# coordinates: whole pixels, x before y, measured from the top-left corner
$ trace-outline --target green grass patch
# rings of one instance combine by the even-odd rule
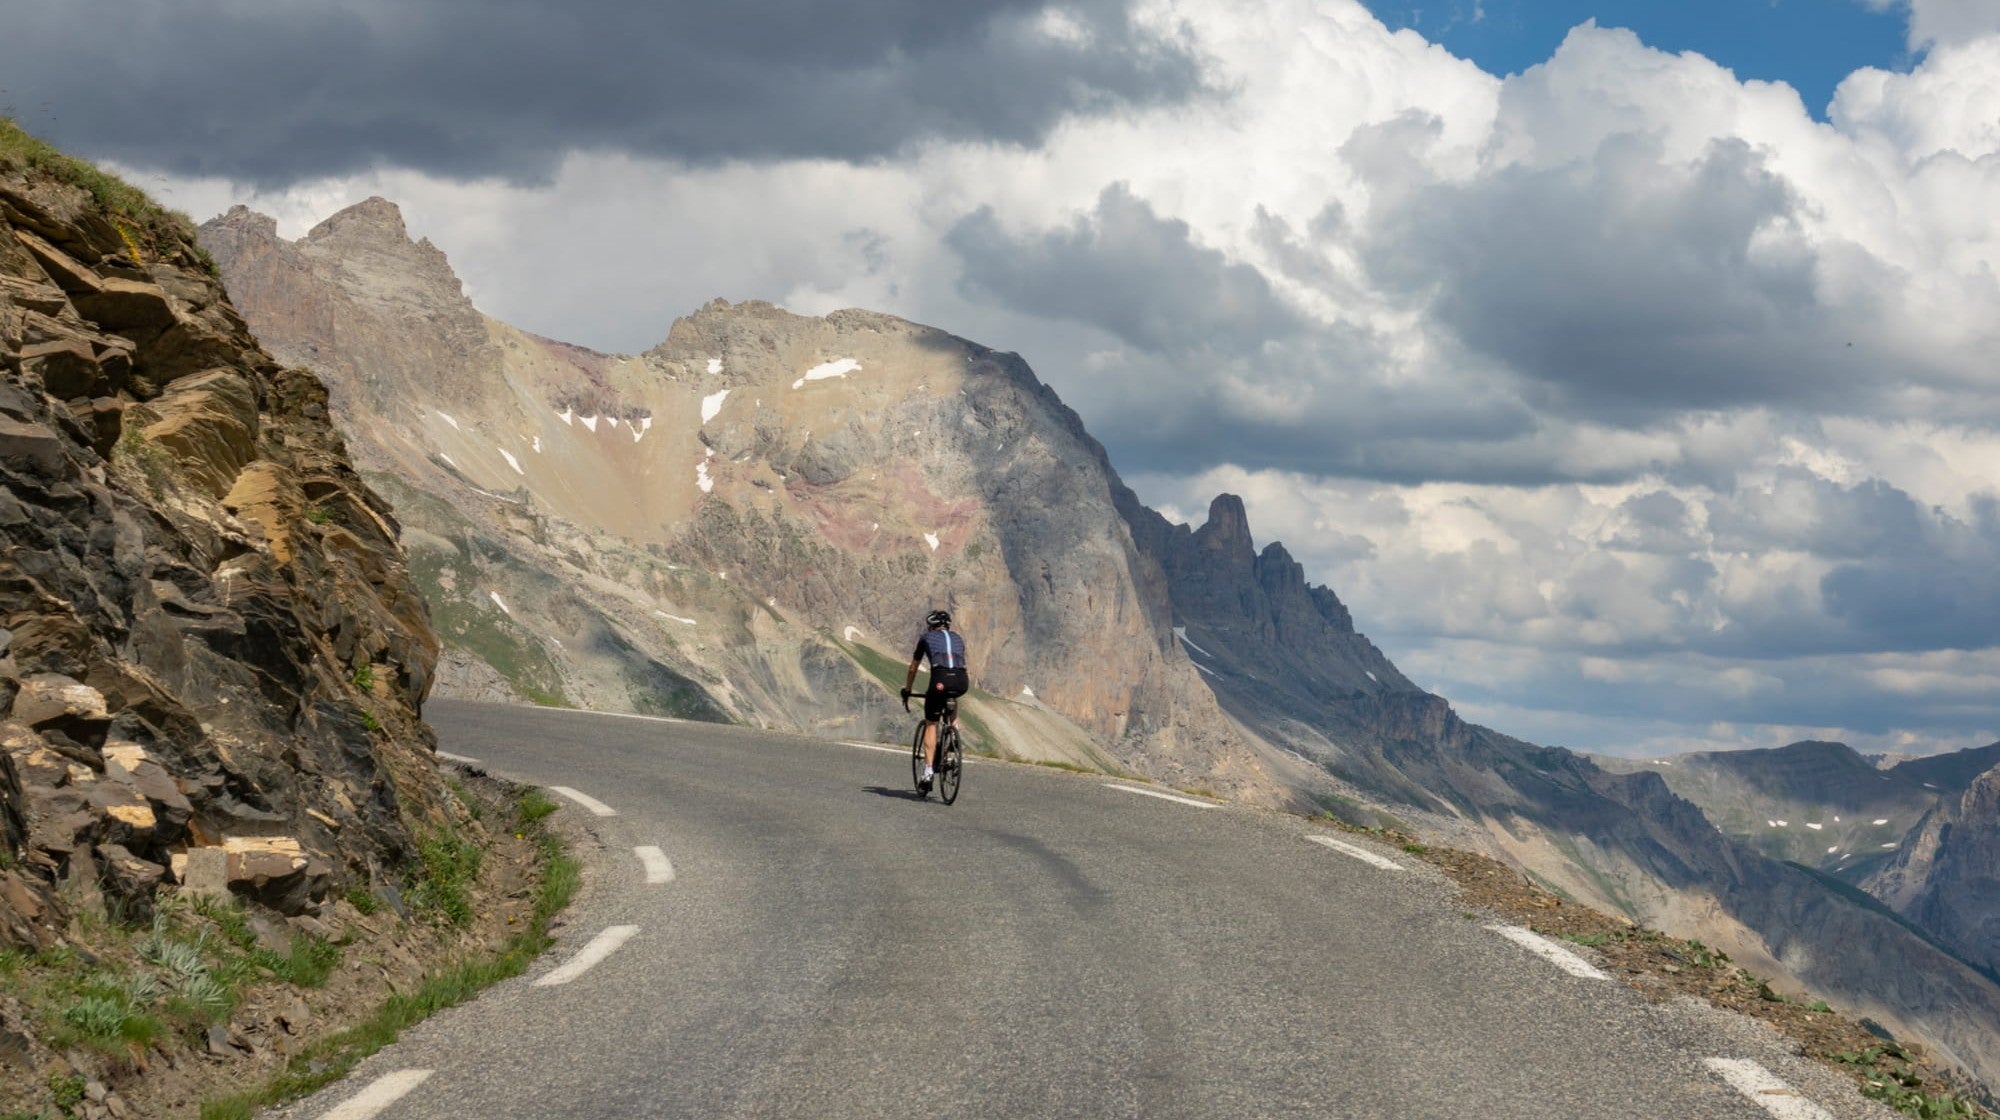
[[[359,689],[365,692],[373,689],[375,682],[374,668],[371,662],[364,661],[353,669],[352,676],[352,683]]]
[[[280,954],[270,950],[255,950],[251,956],[252,962],[282,981],[301,987],[322,988],[341,961],[341,950],[338,945],[323,938],[310,935],[296,935],[291,938],[287,954]]]
[[[366,886],[357,883],[348,887],[343,896],[346,901],[364,916],[373,915],[381,909],[381,902]]]
[[[1830,1061],[1859,1067],[1863,1072],[1862,1095],[1878,1100],[1920,1120],[1990,1120],[1993,1114],[1972,1100],[1954,1093],[1946,1086],[1932,1084],[1913,1064],[1913,1056],[1898,1043],[1886,1042],[1863,1050],[1825,1055]]]
[[[147,438],[136,424],[125,429],[114,449],[115,460],[131,463],[139,472],[152,496],[158,498],[162,496],[171,478],[175,460],[173,455]]]
[[[537,824],[555,812],[560,806],[537,787],[531,787],[524,790],[516,800],[516,815],[517,831],[523,831]]]
[[[449,925],[464,926],[472,920],[471,890],[483,861],[483,851],[477,844],[448,829],[433,834],[419,843],[418,864],[411,874],[407,896],[415,908]]]

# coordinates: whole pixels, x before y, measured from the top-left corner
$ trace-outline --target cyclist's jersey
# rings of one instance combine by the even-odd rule
[[[960,636],[949,630],[927,630],[922,636],[913,653],[913,660],[919,657],[927,658],[932,671],[965,669],[965,642]]]

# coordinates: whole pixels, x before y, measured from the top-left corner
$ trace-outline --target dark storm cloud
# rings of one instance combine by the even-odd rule
[[[1390,364],[1376,339],[1360,328],[1312,323],[1285,304],[1261,271],[1197,242],[1187,222],[1159,217],[1150,204],[1116,184],[1102,191],[1093,210],[1058,228],[1012,235],[984,208],[958,221],[946,239],[963,264],[962,285],[968,298],[995,301],[1018,313],[1101,331],[1101,344],[1074,343],[1091,354],[1083,370],[1069,372],[1062,389],[1125,470],[1177,473],[1219,464],[1377,477],[1434,478],[1445,460],[1487,478],[1509,476],[1514,464],[1538,478],[1548,477],[1540,455],[1506,466],[1492,445],[1531,434],[1534,419],[1519,402],[1499,392],[1384,385],[1374,375]]]
[[[1036,0],[858,0],[837,4],[790,0],[658,4],[637,0],[493,3],[488,0],[192,0],[168,5],[131,0],[0,0],[0,86],[24,124],[81,153],[182,175],[216,175],[271,186],[388,163],[452,177],[542,178],[570,150],[607,150],[702,161],[744,157],[872,158],[930,136],[1032,143],[1065,114],[1185,97],[1200,86],[1195,65],[1180,47],[1136,29],[1115,0],[1071,4],[1062,34],[1047,33]]]
[[[1103,190],[1094,211],[1064,228],[1020,239],[1007,236],[990,210],[983,209],[960,221],[946,237],[965,265],[964,284],[970,296],[990,296],[1021,312],[1097,326],[1141,351],[1167,356],[1199,352],[1234,357],[1257,353],[1268,343],[1299,332],[1303,325],[1254,266],[1229,263],[1220,251],[1195,244],[1187,222],[1159,218],[1149,203],[1135,197],[1123,184]]]
[[[1977,500],[1967,522],[1937,514],[1921,533],[1880,554],[1842,564],[1825,577],[1820,588],[1828,613],[1868,640],[1869,647],[1902,650],[1990,648],[2000,633],[2000,537],[2000,504],[1990,497]]]
[[[1556,412],[1627,424],[1678,411],[1769,405],[1850,410],[1874,398],[1884,367],[1924,374],[1877,340],[1878,315],[1870,305],[1830,307],[1817,283],[1822,251],[1798,232],[1799,201],[1759,154],[1740,141],[1719,141],[1691,165],[1666,160],[1655,137],[1622,134],[1609,139],[1586,161],[1545,168],[1508,168],[1477,180],[1421,186],[1404,193],[1367,243],[1372,273],[1393,288],[1427,300],[1438,318],[1472,349],[1498,359],[1526,379],[1529,400]],[[1407,177],[1396,165],[1372,166],[1363,151],[1361,170],[1393,184]],[[1857,252],[1842,258],[1845,267],[1868,267]]]

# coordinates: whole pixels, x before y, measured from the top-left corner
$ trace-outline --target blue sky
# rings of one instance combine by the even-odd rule
[[[1496,75],[1515,73],[1546,60],[1572,27],[1594,18],[1600,26],[1629,28],[1650,46],[1671,52],[1695,51],[1733,70],[1740,79],[1777,80],[1793,85],[1814,117],[1822,118],[1836,85],[1851,71],[1866,66],[1905,71],[1911,61],[1905,38],[1907,14],[1901,10],[1874,11],[1854,0],[1516,0],[1366,0],[1371,11],[1392,28],[1410,28]]]

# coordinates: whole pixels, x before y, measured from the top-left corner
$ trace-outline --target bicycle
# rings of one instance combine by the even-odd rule
[[[936,786],[943,804],[954,804],[959,791],[963,764],[963,753],[956,721],[958,697],[946,699],[944,712],[939,721],[936,760],[934,768]],[[928,798],[928,792],[923,785],[924,757],[924,722],[920,720],[913,735],[911,760],[913,784],[921,797]],[[904,693],[903,700],[905,711],[909,710],[910,694]]]

